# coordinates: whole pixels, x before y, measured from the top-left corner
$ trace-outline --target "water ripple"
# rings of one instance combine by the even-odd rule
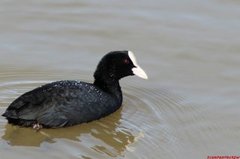
[[[177,149],[182,146],[181,143],[181,139],[178,134],[179,132],[176,128],[178,123],[182,123],[191,124],[190,120],[195,120],[195,116],[197,112],[195,108],[186,104],[184,98],[178,96],[165,89],[157,89],[149,87],[145,88],[130,82],[128,85],[123,84],[124,100],[123,105],[121,109],[107,117],[100,120],[67,128],[59,129],[42,129],[39,134],[28,128],[20,128],[20,127],[7,124],[5,119],[1,118],[0,123],[1,132],[3,141],[0,141],[3,145],[5,142],[5,147],[10,147],[27,146],[36,147],[40,150],[48,148],[50,151],[54,152],[61,149],[63,153],[71,155],[75,154],[82,157],[109,158],[109,157],[113,158],[127,156],[135,156],[136,159],[142,157],[133,155],[138,153],[149,154],[148,158],[154,158],[157,156],[150,156],[153,150],[157,151],[161,150],[163,152],[163,156],[173,158],[177,156],[177,152],[171,151],[170,147]],[[11,80],[13,81],[2,82],[0,85],[0,99],[2,108],[1,109],[1,114],[8,104],[21,94],[36,87],[46,83],[51,82],[51,80]],[[180,114],[185,113],[186,118],[183,118]],[[152,147],[147,150],[146,146]],[[80,151],[77,147],[81,147]],[[32,148],[28,148],[30,152]],[[7,142],[9,146],[6,146]],[[194,113],[190,115],[193,111]]]

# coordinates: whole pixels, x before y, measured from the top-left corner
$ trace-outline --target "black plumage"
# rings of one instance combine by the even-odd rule
[[[133,68],[137,68],[141,69],[136,63],[135,59],[132,58],[133,54],[128,51],[115,51],[107,54],[100,61],[94,74],[95,80],[93,84],[79,81],[68,80],[55,82],[44,85],[22,95],[10,104],[3,116],[7,118],[8,122],[14,124],[29,127],[39,123],[42,127],[53,128],[69,126],[86,122],[98,119],[114,112],[122,105],[122,95],[121,88],[118,81],[123,77],[136,74]]]

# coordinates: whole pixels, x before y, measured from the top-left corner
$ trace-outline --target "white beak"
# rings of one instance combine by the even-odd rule
[[[134,55],[131,51],[128,51],[128,55],[131,60],[133,63],[135,67],[133,69],[132,67],[133,74],[134,74],[140,77],[140,78],[147,79],[148,79],[148,77],[144,70],[138,65],[136,59]]]

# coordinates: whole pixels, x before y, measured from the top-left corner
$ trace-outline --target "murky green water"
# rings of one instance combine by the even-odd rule
[[[54,2],[49,0],[35,1],[1,0],[0,5],[0,56],[0,113],[4,112],[8,105],[16,98],[23,93],[43,84],[60,79],[79,79],[90,82],[93,80],[92,75],[99,60],[106,53],[113,50],[130,50],[134,52],[139,62],[149,75],[148,81],[133,77],[126,78],[121,81],[124,97],[123,107],[115,113],[103,119],[89,123],[61,129],[44,129],[38,132],[25,128],[9,125],[4,118],[0,117],[0,159],[56,158],[61,159],[71,158],[94,159],[119,158],[136,159],[196,158],[203,159],[211,155],[239,155],[240,131],[240,109],[239,104],[240,82],[240,20],[240,2],[232,0],[194,1],[187,0],[181,1],[164,1],[160,0],[140,1],[99,1],[93,0],[87,1],[63,0]]]

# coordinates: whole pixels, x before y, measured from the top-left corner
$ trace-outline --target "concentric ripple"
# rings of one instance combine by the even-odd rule
[[[23,152],[30,151],[35,153],[39,153],[44,150],[48,151],[47,155],[50,157],[58,152],[60,158],[74,156],[84,158],[114,158],[128,156],[134,158],[142,158],[144,157],[137,154],[148,154],[148,158],[157,158],[150,152],[155,151],[165,152],[161,156],[168,157],[177,157],[177,153],[168,148],[171,147],[177,149],[181,144],[172,123],[175,123],[179,120],[183,119],[176,114],[183,113],[186,109],[196,111],[193,107],[184,105],[184,99],[173,94],[166,89],[158,89],[149,87],[145,88],[130,82],[129,84],[123,84],[124,99],[123,106],[116,112],[109,116],[96,121],[67,128],[57,129],[43,129],[39,132],[32,131],[32,129],[9,125],[4,118],[0,117],[0,125],[1,139],[0,144],[5,148],[12,150]],[[51,82],[52,80],[19,80],[14,80],[0,83],[0,89],[1,113],[3,113],[9,103],[10,103],[21,94],[45,83]],[[26,147],[23,151],[22,147]],[[55,79],[52,77],[48,79]],[[1,153],[5,153],[0,150]]]
[[[44,129],[39,132],[36,132],[28,128],[20,128],[20,127],[7,124],[5,119],[1,117],[0,119],[1,127],[2,144],[6,147],[23,151],[18,147],[27,146],[30,152],[32,148],[28,146],[34,146],[38,147],[39,151],[47,147],[52,151],[48,154],[50,155],[61,148],[63,153],[71,155],[80,156],[83,158],[92,157],[105,158],[110,157],[122,157],[127,155],[138,158],[140,156],[135,156],[136,152],[141,151],[149,154],[153,150],[157,151],[160,149],[168,154],[170,150],[161,143],[176,145],[176,139],[174,136],[171,126],[167,123],[164,115],[162,114],[169,109],[174,109],[172,105],[178,106],[176,105],[181,100],[173,96],[166,90],[162,89],[148,89],[130,84],[129,86],[124,84],[123,90],[124,94],[124,102],[121,109],[109,116],[100,120],[67,128],[57,129]],[[50,82],[52,80],[11,80],[13,81],[2,82],[0,85],[0,89],[1,113],[3,113],[8,104],[12,102],[16,98],[23,93],[43,84]],[[147,145],[151,146],[151,149],[145,149]]]
[[[124,124],[129,125],[126,127],[134,127],[139,134],[141,142],[139,142],[140,146],[139,145],[139,150],[135,150],[144,153],[150,155],[149,158],[156,158],[156,156],[151,156],[151,151],[161,151],[166,153],[162,155],[168,155],[165,157],[171,157],[175,156],[168,146],[177,146],[177,138],[174,136],[172,127],[168,123],[164,114],[169,108],[168,106],[172,105],[173,102],[175,106],[179,107],[178,102],[181,100],[177,98],[164,89],[153,89],[139,88],[139,86],[129,86],[125,91],[125,100],[123,110],[123,115],[122,119]],[[146,149],[146,145],[150,145],[150,149]],[[137,154],[135,157],[141,158]],[[169,154],[173,154],[169,156]]]

